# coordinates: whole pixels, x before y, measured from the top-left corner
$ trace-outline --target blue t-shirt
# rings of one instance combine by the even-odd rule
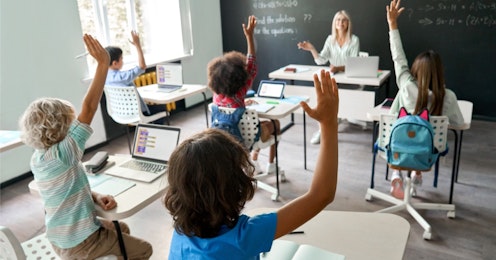
[[[221,229],[220,233],[217,237],[209,238],[189,237],[178,233],[174,231],[170,247],[168,260],[181,259],[259,259],[261,253],[270,251],[274,237],[277,223],[277,214],[275,213],[263,214],[251,217],[245,215],[241,215],[235,227],[231,229],[225,227]]]

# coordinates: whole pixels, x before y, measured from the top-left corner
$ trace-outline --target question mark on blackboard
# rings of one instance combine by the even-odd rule
[[[311,18],[312,18],[312,14],[304,14],[304,22],[310,22]]]
[[[407,9],[409,20],[411,20],[411,15],[412,17],[414,10],[412,8],[408,8],[410,9]]]

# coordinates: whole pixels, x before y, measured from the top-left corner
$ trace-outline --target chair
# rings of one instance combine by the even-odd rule
[[[35,237],[21,244],[9,228],[0,225],[0,259],[15,260],[45,259],[48,260],[56,260],[60,259],[53,250],[51,245],[47,239],[45,233]],[[107,256],[100,257],[95,260],[117,260],[118,258],[112,254]]]
[[[251,150],[256,149],[261,149],[269,147],[279,141],[281,136],[279,135],[274,135],[269,138],[265,143],[260,140],[255,140],[256,135],[258,134],[259,129],[259,121],[258,112],[254,110],[246,109],[243,115],[238,124],[239,129],[243,138],[243,143],[246,148]],[[278,161],[277,148],[276,151],[275,157],[276,169],[276,188],[270,185],[259,180],[269,175],[267,173],[256,175],[257,183],[258,187],[272,193],[271,199],[274,201],[277,201],[279,196],[279,174],[281,178],[281,182],[285,182],[286,179],[284,171],[280,170],[278,166]],[[233,108],[219,107],[219,111],[228,114],[234,113],[235,109]],[[211,111],[211,108],[211,103],[209,107]]]
[[[144,115],[141,106],[141,100],[135,87],[110,86],[106,85],[104,89],[108,114],[116,122],[120,124],[131,125],[135,125],[139,123],[147,123],[169,116],[169,113],[165,111],[148,116]],[[129,129],[126,127],[129,151],[132,152]]]
[[[367,52],[360,51],[358,55],[360,57],[368,57],[369,55],[369,53]]]
[[[455,204],[423,203],[415,203],[411,202],[412,195],[415,196],[416,192],[412,187],[410,177],[406,176],[405,194],[403,200],[396,199],[390,195],[378,191],[374,189],[374,180],[376,155],[379,153],[381,157],[386,158],[385,153],[381,152],[379,147],[385,147],[389,142],[389,137],[391,132],[391,128],[397,117],[393,115],[383,114],[380,119],[378,140],[374,147],[372,166],[371,184],[367,191],[365,198],[367,201],[371,201],[373,197],[384,200],[395,205],[378,211],[382,213],[391,213],[406,209],[410,214],[424,229],[423,238],[427,240],[431,239],[432,235],[431,231],[431,227],[427,222],[417,211],[418,209],[444,210],[448,211],[447,216],[450,218],[455,218]],[[445,116],[432,116],[429,118],[434,130],[434,144],[440,153],[440,155],[444,155],[448,152],[447,145],[448,118]],[[439,157],[435,165],[435,175],[434,186],[437,186],[437,176],[439,168]]]

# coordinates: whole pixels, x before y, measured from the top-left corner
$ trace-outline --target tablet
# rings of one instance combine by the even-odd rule
[[[258,88],[257,97],[274,98],[279,99],[283,98],[284,89],[286,84],[284,81],[265,80],[261,80]]]

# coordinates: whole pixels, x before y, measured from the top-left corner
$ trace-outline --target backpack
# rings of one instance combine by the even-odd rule
[[[386,147],[387,159],[389,166],[394,169],[407,170],[413,170],[428,171],[437,160],[439,155],[438,151],[434,145],[434,131],[429,119],[429,115],[426,108],[418,115],[412,115],[408,113],[404,107],[402,107],[397,120],[393,124],[391,130],[389,143]]]
[[[211,108],[212,112],[211,119],[212,123],[211,128],[215,128],[223,130],[235,137],[238,141],[243,142],[243,138],[240,131],[238,125],[245,111],[245,107],[236,108],[234,112],[230,114],[223,112],[219,110],[218,106],[212,104]]]

